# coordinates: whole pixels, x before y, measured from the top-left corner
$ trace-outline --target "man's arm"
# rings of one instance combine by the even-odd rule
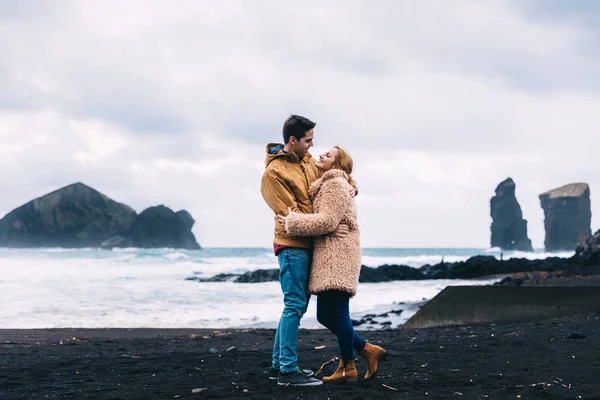
[[[265,201],[275,214],[282,215],[286,215],[289,207],[295,212],[301,212],[298,208],[295,196],[289,186],[276,171],[269,169],[263,175],[261,183],[261,193]]]

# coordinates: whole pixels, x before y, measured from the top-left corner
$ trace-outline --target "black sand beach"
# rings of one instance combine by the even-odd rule
[[[357,385],[324,385],[312,388],[293,388],[279,387],[267,378],[270,361],[270,350],[274,332],[269,330],[110,329],[0,330],[0,399],[92,398],[105,399],[163,399],[186,398],[211,399],[234,398],[261,399],[430,399],[451,398],[484,399],[600,399],[600,314],[595,313],[515,324],[409,330],[394,330],[365,333],[366,338],[387,348],[392,356],[381,364],[379,376],[372,382],[359,381]],[[302,367],[317,369],[321,364],[337,354],[337,346],[333,336],[323,330],[300,330],[299,353]],[[364,374],[365,363],[358,361],[357,368]],[[325,370],[329,375],[334,369],[334,364]],[[235,350],[225,351],[233,345]]]

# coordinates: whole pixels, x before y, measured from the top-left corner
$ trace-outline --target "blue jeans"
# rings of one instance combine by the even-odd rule
[[[317,299],[317,320],[337,336],[341,359],[344,361],[349,361],[354,359],[354,349],[358,352],[363,351],[367,342],[354,331],[349,314],[349,302],[350,296],[345,292],[337,290],[329,290],[318,294]]]
[[[280,268],[280,283],[284,298],[284,309],[280,319],[275,338],[273,350],[272,368],[277,369],[284,373],[288,373],[298,370],[296,347],[300,320],[307,309],[310,296],[308,289],[308,277],[312,256],[312,250],[300,248],[285,248],[278,253],[278,261]]]

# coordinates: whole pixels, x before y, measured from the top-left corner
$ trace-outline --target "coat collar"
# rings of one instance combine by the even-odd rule
[[[314,183],[312,183],[309,189],[309,197],[311,200],[315,198],[324,182],[340,177],[347,181],[348,175],[343,171],[339,169],[332,169],[327,171],[323,174],[321,178],[317,179]]]

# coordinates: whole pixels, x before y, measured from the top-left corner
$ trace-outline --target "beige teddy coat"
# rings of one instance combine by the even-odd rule
[[[350,194],[353,188],[348,182],[347,175],[339,169],[333,169],[328,171],[310,186],[309,195],[313,203],[313,214],[290,213],[285,223],[285,229],[289,234],[297,236],[315,236],[314,250],[309,281],[309,291],[314,294],[333,289],[345,291],[352,297],[356,294],[361,266],[361,251],[355,199]],[[333,232],[341,222],[347,223],[350,232],[348,236],[341,238],[328,235]]]

